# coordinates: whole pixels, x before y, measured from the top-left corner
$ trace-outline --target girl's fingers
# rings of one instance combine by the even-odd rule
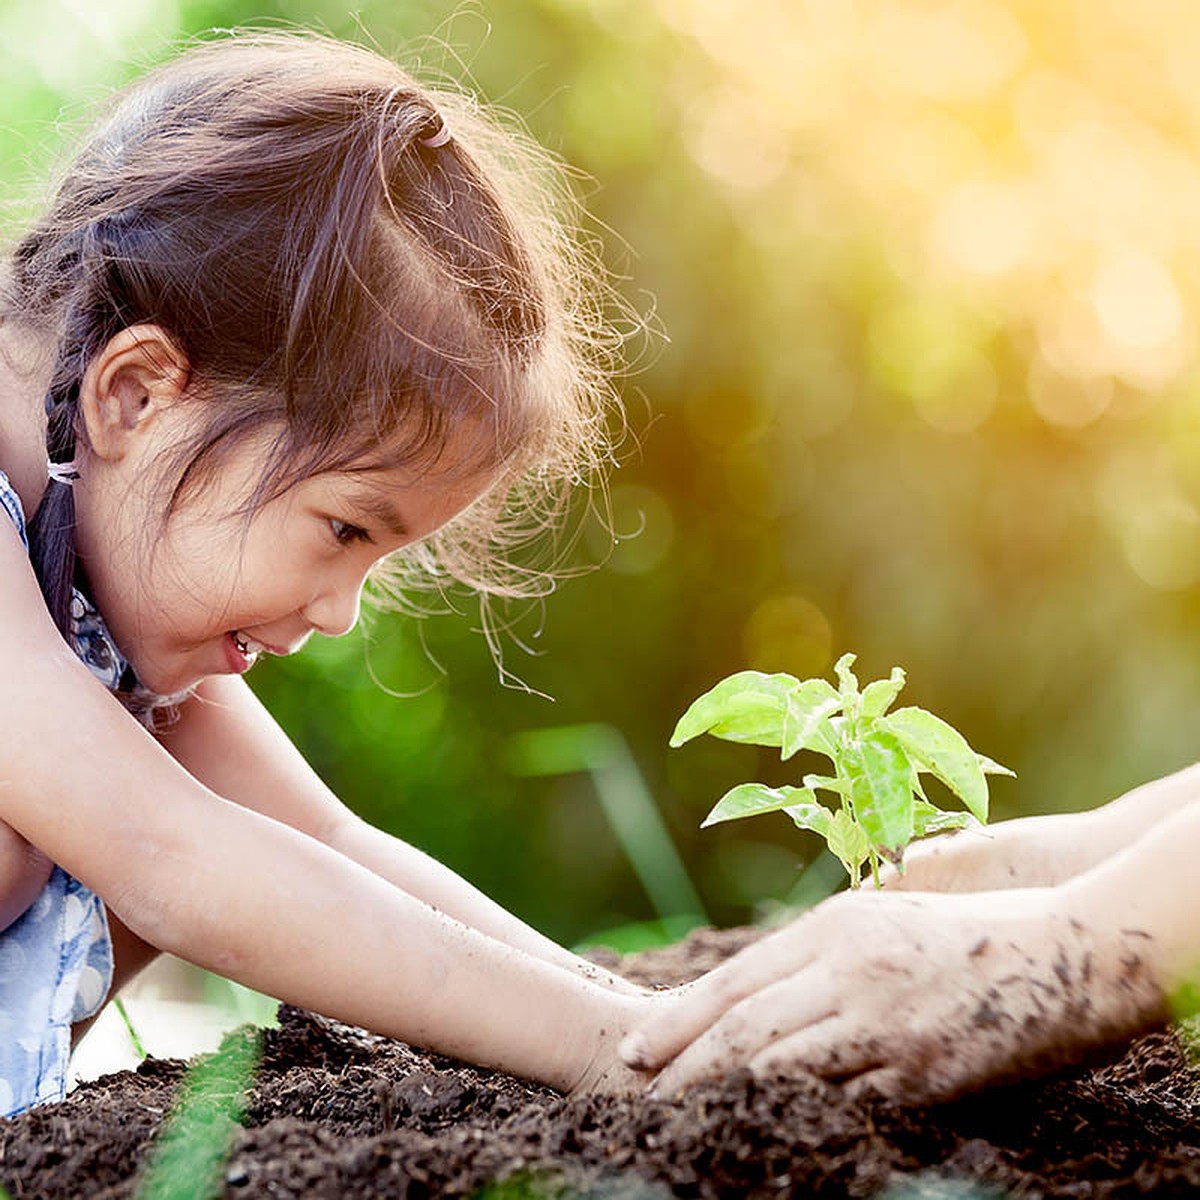
[[[827,1003],[816,994],[807,973],[802,972],[764,988],[729,1008],[673,1058],[657,1077],[650,1090],[652,1095],[669,1096],[696,1082],[726,1072],[733,1066],[752,1063],[754,1057],[774,1042],[815,1022],[823,1021],[832,1015]]]
[[[733,1004],[745,994],[738,979],[728,975],[718,979],[715,972],[681,989],[682,994],[672,1004],[625,1037],[618,1050],[619,1056],[628,1067],[642,1071],[654,1071],[672,1059],[707,1029]]]
[[[807,965],[813,955],[801,947],[793,948],[781,939],[781,934],[791,935],[801,921],[783,931],[754,944],[705,976],[678,989],[678,999],[661,1010],[625,1038],[619,1048],[619,1055],[626,1065],[637,1070],[657,1070],[673,1059],[709,1029],[729,1010],[757,992]]]

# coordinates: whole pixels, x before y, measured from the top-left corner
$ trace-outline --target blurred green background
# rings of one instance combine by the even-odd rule
[[[610,485],[616,535],[586,513],[577,561],[599,563],[516,624],[533,657],[509,642],[504,665],[543,697],[504,686],[470,615],[373,619],[362,633],[256,669],[252,682],[328,781],[357,810],[436,855],[535,925],[566,942],[655,913],[605,814],[595,779],[559,755],[560,773],[524,777],[513,739],[525,731],[586,723],[617,729],[654,798],[712,920],[742,922],[793,891],[819,847],[778,815],[703,832],[696,827],[712,802],[735,781],[788,779],[768,752],[707,740],[668,752],[672,723],[694,697],[724,674],[747,667],[817,675],[850,649],[867,679],[901,663],[910,673],[905,700],[937,711],[1020,777],[993,785],[996,816],[1087,807],[1196,758],[1200,665],[1200,437],[1195,320],[1200,298],[1200,7],[1181,1],[851,0],[520,0],[358,3],[125,0],[4,0],[0,5],[0,171],[7,237],[16,227],[63,133],[96,99],[192,33],[250,22],[284,22],[369,41],[510,111],[582,172],[578,182],[625,296],[666,335],[634,338],[624,391],[633,431]],[[626,762],[607,776],[609,809],[637,790]],[[608,732],[577,748],[582,760],[623,743]]]

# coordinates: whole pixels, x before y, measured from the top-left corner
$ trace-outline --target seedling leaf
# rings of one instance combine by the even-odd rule
[[[701,828],[742,817],[775,811],[804,804],[816,804],[816,797],[809,789],[790,787],[772,788],[759,783],[746,783],[729,790],[714,807],[702,823]]]
[[[859,696],[858,681],[851,668],[857,657],[852,653],[848,653],[841,656],[835,664],[835,673],[839,681],[839,690],[844,701]]]
[[[883,716],[902,690],[906,681],[905,671],[898,667],[894,667],[888,680],[874,681],[863,690],[861,714],[865,717],[874,718]]]
[[[834,776],[823,776],[812,774],[803,776],[803,785],[815,791],[821,789],[833,791],[845,796],[849,795],[850,787],[847,781]]]
[[[977,827],[979,823],[971,813],[962,810],[946,812],[925,801],[917,800],[914,809],[914,839],[943,832],[965,828]]]
[[[828,841],[833,815],[830,810],[818,803],[803,803],[788,807],[784,810],[792,819],[799,828],[815,831]]]
[[[789,694],[783,718],[781,757],[786,760],[802,749],[811,749],[831,755],[836,741],[829,726],[828,718],[839,712],[842,706],[842,699],[837,691],[823,679],[811,679],[797,685]]]
[[[830,851],[842,862],[853,881],[857,881],[860,868],[869,856],[870,847],[867,836],[860,825],[842,808],[832,813],[827,841]]]
[[[782,727],[789,696],[799,685],[793,676],[783,673],[769,675],[755,671],[744,671],[726,678],[694,701],[677,723],[670,741],[671,747],[676,747],[705,732],[730,741],[778,747],[782,742]]]
[[[943,720],[920,708],[910,707],[900,709],[881,719],[880,724],[895,734],[918,769],[930,772],[962,799],[967,808],[982,822],[986,822],[988,810],[988,787],[979,758],[959,732]]]
[[[876,727],[869,730],[844,758],[845,771],[850,783],[853,812],[871,843],[890,850],[901,850],[913,837],[913,797],[911,782],[913,767],[899,738],[887,729]]]
[[[917,707],[890,710],[906,681],[905,672],[896,666],[887,679],[874,681],[861,691],[852,669],[856,655],[846,653],[835,663],[836,688],[823,679],[798,680],[789,675],[745,671],[729,677],[699,698],[680,719],[670,743],[675,747],[704,732],[733,741],[779,747],[784,760],[803,750],[815,750],[831,759],[830,774],[804,774],[802,788],[746,784],[729,790],[703,821],[704,826],[782,809],[798,826],[823,836],[850,876],[851,887],[859,887],[865,862],[877,877],[881,860],[901,865],[905,848],[914,838],[986,822],[988,802],[987,774],[1014,774],[1008,768],[973,750],[949,724]],[[968,811],[943,812],[926,797],[921,773],[931,773],[962,799]],[[836,795],[828,808],[817,802],[821,791]]]
[[[1011,777],[1016,777],[1016,772],[1008,768],[986,756],[977,752],[976,756],[984,773],[989,774],[1005,775]]]

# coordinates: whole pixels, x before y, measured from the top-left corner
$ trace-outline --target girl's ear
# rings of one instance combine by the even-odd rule
[[[80,388],[80,416],[90,450],[99,457],[114,461],[123,457],[164,411],[181,399],[189,382],[189,363],[177,343],[159,326],[146,324],[131,326],[116,334],[90,363]]]

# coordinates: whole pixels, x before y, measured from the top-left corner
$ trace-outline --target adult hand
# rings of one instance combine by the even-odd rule
[[[961,895],[852,893],[836,896],[687,987],[621,1046],[626,1061],[644,1071],[664,1066],[651,1094],[670,1094],[691,1083],[745,1064],[758,1075],[804,1070],[897,1100],[921,1102],[950,1097],[995,1079],[1040,1073],[1081,1057],[1092,1047],[1126,1038],[1162,1019],[1163,1001],[1149,965],[1148,939],[1142,931],[1087,924],[1063,902],[1059,888]]]

